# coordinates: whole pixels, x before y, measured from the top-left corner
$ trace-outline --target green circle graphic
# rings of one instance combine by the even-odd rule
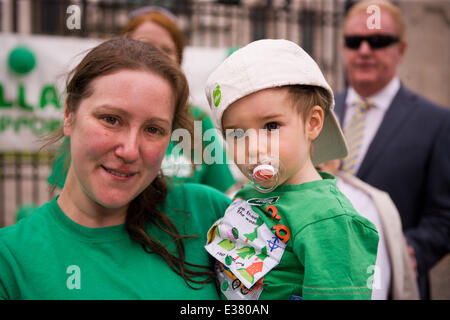
[[[28,73],[33,70],[36,64],[36,59],[34,53],[28,48],[24,46],[17,46],[10,52],[8,60],[9,68],[16,73],[23,75]]]

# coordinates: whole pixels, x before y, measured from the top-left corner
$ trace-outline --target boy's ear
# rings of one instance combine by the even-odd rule
[[[313,141],[317,138],[321,131],[323,126],[324,118],[324,110],[319,106],[314,106],[311,110],[308,118],[307,125],[307,133],[309,137],[310,140]]]
[[[73,120],[73,113],[68,110],[68,99],[66,96],[65,102],[64,113],[63,128],[64,136],[66,137],[70,137],[71,131],[71,127]]]

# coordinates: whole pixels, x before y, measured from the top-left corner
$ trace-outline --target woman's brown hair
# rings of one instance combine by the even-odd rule
[[[92,94],[91,82],[99,77],[123,70],[131,70],[148,71],[162,77],[170,83],[174,99],[175,111],[172,129],[188,127],[192,125],[188,111],[187,101],[189,93],[188,83],[178,64],[150,44],[125,38],[119,38],[106,41],[91,50],[71,73],[68,80],[66,103],[67,112],[76,112],[82,100],[88,97]],[[183,240],[194,236],[181,235],[169,217],[157,207],[165,203],[168,190],[165,180],[161,173],[143,192],[130,202],[127,212],[125,225],[130,237],[139,243],[146,252],[159,254],[172,270],[181,276],[190,287],[195,288],[192,284],[204,284],[215,279],[214,273],[206,266],[195,265],[186,261]],[[165,244],[146,232],[146,227],[149,223],[153,224],[169,235],[176,247],[176,253],[169,252]],[[55,142],[64,137],[61,129],[46,140],[49,144]]]

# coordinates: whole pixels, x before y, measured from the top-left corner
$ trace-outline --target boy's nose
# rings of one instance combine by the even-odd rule
[[[247,151],[248,157],[247,161],[251,164],[255,164],[257,163],[267,155],[267,141],[266,137],[263,136],[264,132],[260,133],[259,131],[258,133],[249,135],[248,138],[247,144],[248,148]]]

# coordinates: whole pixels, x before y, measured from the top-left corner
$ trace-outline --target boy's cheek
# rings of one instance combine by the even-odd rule
[[[248,169],[247,169],[245,164],[236,164],[241,173],[249,179],[251,179],[251,177],[248,173]]]

